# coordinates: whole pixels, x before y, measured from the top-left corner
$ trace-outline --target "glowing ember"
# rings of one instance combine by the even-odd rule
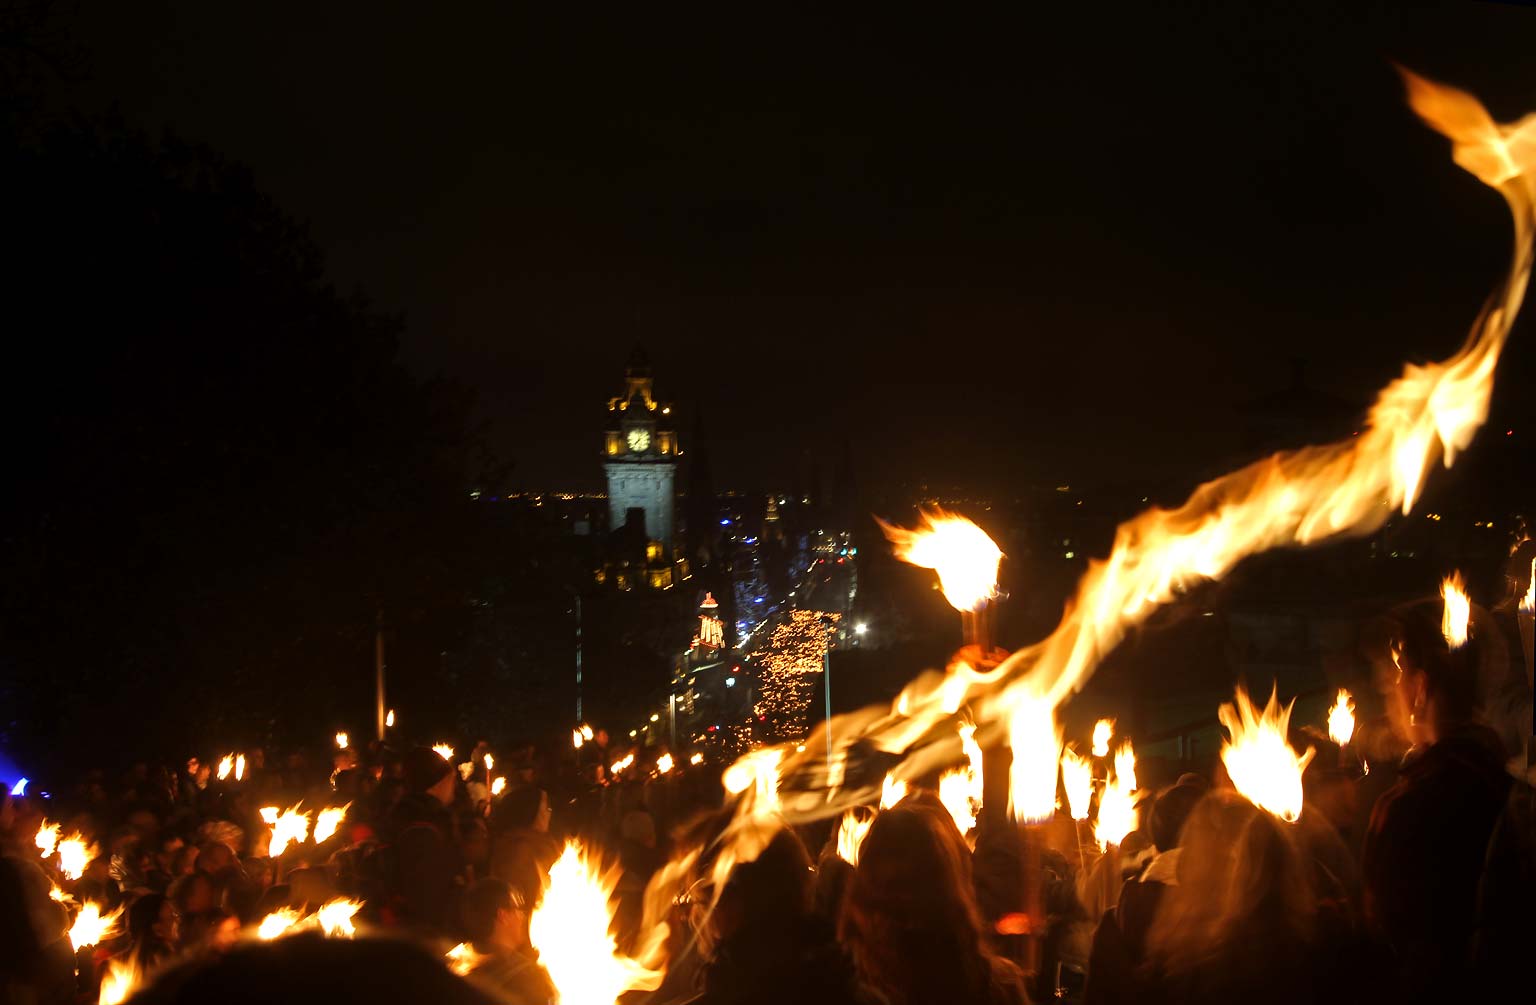
[[[1237,687],[1234,704],[1221,704],[1217,717],[1230,733],[1230,739],[1223,744],[1221,757],[1236,790],[1256,805],[1282,820],[1293,822],[1299,819],[1303,806],[1302,774],[1316,751],[1312,747],[1299,757],[1287,742],[1287,728],[1293,702],[1282,708],[1274,691],[1262,713],[1254,707],[1245,689]]]
[[[1131,742],[1127,740],[1116,749],[1114,760],[1114,772],[1129,791],[1137,790],[1136,769],[1136,759]]]
[[[71,881],[79,880],[90,863],[98,854],[98,847],[89,843],[78,833],[73,834],[59,842],[58,848],[60,872]]]
[[[1061,771],[1064,788],[1067,796],[1069,813],[1074,820],[1082,821],[1089,817],[1092,799],[1092,762],[1087,758],[1078,755],[1072,746],[1064,748],[1061,757]]]
[[[1354,706],[1349,690],[1339,689],[1335,705],[1329,710],[1328,721],[1328,730],[1330,738],[1342,747],[1349,743],[1355,727]]]
[[[340,749],[347,749],[349,745],[349,735],[345,732],[339,732],[335,734],[335,744]]]
[[[100,906],[93,901],[87,901],[81,908],[68,934],[71,944],[76,951],[84,947],[95,945],[118,934],[120,927],[120,920],[125,908],[121,907],[106,916],[101,914]]]
[[[851,865],[857,866],[859,852],[862,842],[873,822],[875,816],[857,809],[850,809],[844,813],[839,826],[837,841],[837,855]]]
[[[690,765],[697,766],[703,764],[705,758],[702,752],[697,752],[690,756],[689,761]]]
[[[1100,797],[1097,817],[1094,824],[1094,836],[1101,849],[1106,849],[1110,845],[1121,845],[1126,835],[1137,828],[1138,816],[1135,806],[1134,787],[1123,779],[1112,773]]]
[[[301,802],[283,812],[272,825],[269,847],[269,858],[279,858],[290,844],[302,844],[308,835],[310,822],[310,814],[298,812]]]
[[[326,936],[350,938],[357,932],[351,918],[363,907],[363,902],[344,898],[337,898],[327,902],[321,906],[316,915],[320,927]]]
[[[99,990],[98,1005],[122,1005],[138,988],[141,982],[141,973],[131,954],[124,958],[111,959],[106,962]]]
[[[1009,735],[1013,758],[1010,770],[1009,814],[1013,819],[1028,823],[1039,823],[1050,819],[1055,813],[1059,753],[1061,748],[1060,731],[1055,721],[1054,706],[1044,698],[1027,691],[1016,691],[1010,699],[1013,703],[1009,721]]]
[[[505,790],[507,786],[507,780],[505,776],[497,776],[494,780],[491,786],[491,796],[500,796]]]
[[[266,806],[259,809],[259,815],[263,822],[270,826],[276,823],[279,817],[279,808],[276,806]]]
[[[293,908],[282,908],[267,915],[260,923],[257,929],[257,937],[262,940],[269,941],[277,938],[292,930],[302,919],[301,911]]]
[[[573,840],[550,870],[544,897],[529,919],[529,937],[558,992],[561,1005],[612,1005],[628,990],[651,990],[660,985],[663,974],[617,952],[615,938],[609,931],[613,919],[609,901],[619,876],[617,868],[600,878]]]
[[[313,833],[313,839],[315,843],[322,843],[334,835],[344,820],[351,803],[338,807],[327,807],[321,810],[316,820]]]
[[[993,540],[969,519],[937,509],[920,513],[922,526],[913,531],[880,522],[882,530],[895,547],[896,557],[911,564],[937,571],[946,600],[959,611],[975,612],[995,596],[999,563],[1003,555]]]
[[[221,781],[226,780],[232,772],[234,764],[234,756],[231,752],[220,759],[217,770],[217,778]]]
[[[385,722],[386,728],[393,728],[395,724],[395,711],[391,709],[387,711]]]
[[[236,755],[234,766],[234,776],[237,781],[242,780],[245,772],[246,762],[245,754],[241,753]]]
[[[468,976],[484,958],[466,943],[460,943],[446,953],[445,958],[450,969],[455,974],[462,977]]]
[[[883,782],[880,809],[887,809],[895,806],[905,798],[908,792],[907,784],[887,774]]]
[[[1457,649],[1464,645],[1468,638],[1470,610],[1470,602],[1459,570],[1442,580],[1441,589],[1443,609],[1441,630],[1450,648]]]
[[[583,746],[584,738],[579,730],[573,729],[572,736],[573,748],[579,750]]]
[[[674,759],[670,753],[664,753],[657,758],[656,767],[659,774],[667,774],[674,768]]]
[[[61,825],[57,823],[50,824],[45,819],[35,835],[35,844],[39,851],[42,858],[47,859],[53,857],[58,844]]]
[[[432,747],[433,750],[450,763],[454,763],[454,756],[455,752],[453,747],[445,742],[440,742]]]
[[[1109,719],[1100,719],[1095,725],[1092,738],[1092,756],[1101,758],[1109,756],[1109,742],[1112,737],[1115,720]]]

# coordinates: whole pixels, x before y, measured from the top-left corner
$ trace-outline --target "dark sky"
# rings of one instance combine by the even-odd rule
[[[1451,165],[1446,147],[1407,114],[1391,59],[1476,91],[1505,120],[1536,107],[1536,11],[1464,2],[1401,12],[1401,4],[1150,4],[1119,14],[1109,4],[1006,20],[923,5],[926,16],[905,22],[879,4],[845,16],[721,4],[663,21],[662,5],[585,5],[561,20],[529,12],[542,4],[220,3],[92,3],[69,22],[90,74],[79,100],[199,139],[248,164],[282,206],[311,225],[338,282],[407,317],[404,355],[415,372],[453,376],[473,387],[522,484],[547,487],[597,485],[600,411],[634,342],[650,348],[662,394],[705,411],[718,480],[747,487],[784,483],[803,449],[828,457],[849,441],[864,479],[1090,480],[1205,470],[1234,449],[1233,406],[1286,385],[1292,357],[1307,360],[1312,383],[1363,403],[1405,360],[1449,354],[1502,265],[1510,237],[1501,202]],[[1517,335],[1511,368],[1532,367]]]

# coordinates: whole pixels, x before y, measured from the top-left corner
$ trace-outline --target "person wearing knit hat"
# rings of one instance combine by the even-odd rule
[[[448,761],[431,748],[415,747],[403,757],[402,770],[406,791],[392,811],[393,841],[397,870],[391,892],[403,925],[425,933],[446,934],[455,915],[454,890],[461,869],[454,820],[448,808],[454,799],[457,774]]]
[[[445,806],[452,801],[454,785],[453,780],[453,769],[449,762],[433,749],[425,747],[416,747],[407,752],[402,763],[403,778],[407,794],[431,794]]]

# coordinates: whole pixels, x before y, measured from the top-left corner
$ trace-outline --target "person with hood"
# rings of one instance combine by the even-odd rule
[[[403,757],[404,794],[394,809],[392,818],[394,869],[392,907],[400,924],[436,934],[448,930],[455,917],[457,879],[460,873],[453,817],[449,810],[455,794],[456,772],[446,759],[428,747],[415,747]]]

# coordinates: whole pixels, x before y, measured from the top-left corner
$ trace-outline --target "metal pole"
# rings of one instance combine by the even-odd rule
[[[825,720],[827,741],[826,750],[826,759],[828,772],[830,779],[832,756],[833,737],[831,721],[832,717],[830,685],[830,655],[833,635],[829,632],[824,653],[824,681],[825,703]]]
[[[381,744],[385,738],[386,724],[385,661],[382,607],[377,611],[375,646],[376,734],[377,739]]]
[[[576,594],[575,599],[576,628],[575,637],[576,720],[578,724],[583,723],[582,684],[582,607],[580,594]]]

